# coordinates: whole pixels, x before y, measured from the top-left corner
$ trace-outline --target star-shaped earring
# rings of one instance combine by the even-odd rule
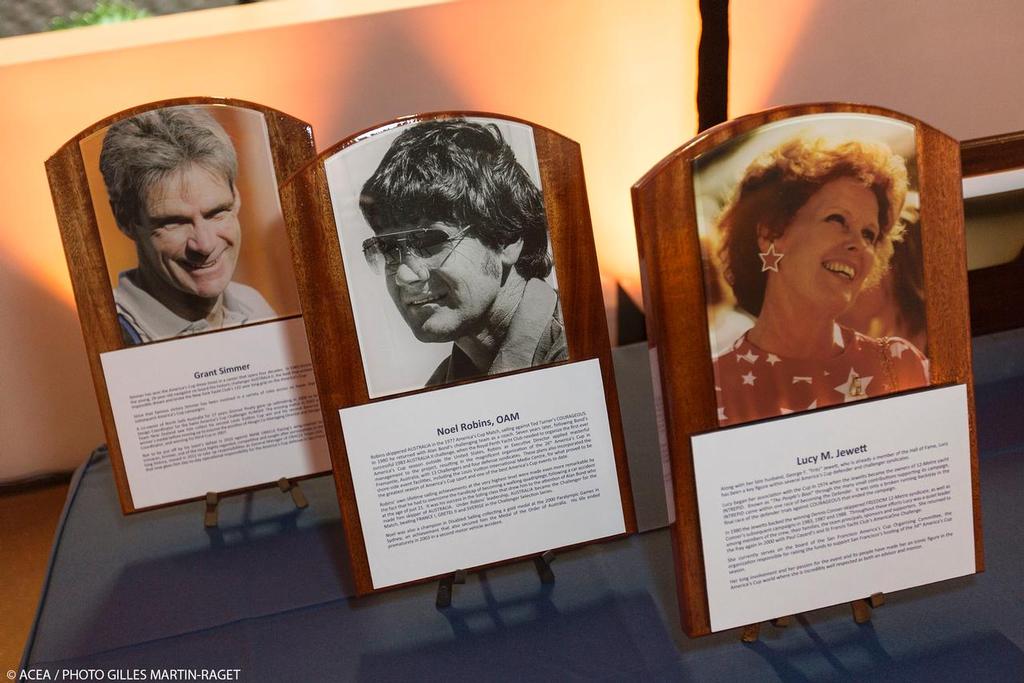
[[[759,252],[759,256],[762,262],[762,267],[761,272],[771,271],[778,272],[778,264],[785,254],[776,252],[774,242],[771,242],[766,252]]]

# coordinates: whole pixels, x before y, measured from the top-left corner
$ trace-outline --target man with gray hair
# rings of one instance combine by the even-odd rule
[[[238,165],[235,149],[223,128],[203,109],[184,106],[152,110],[115,123],[106,133],[99,162],[117,227],[135,242],[139,266],[120,274],[114,294],[119,325],[125,342],[132,345],[224,328],[275,317],[274,311],[255,289],[232,281],[241,245],[241,227],[238,219],[241,200],[236,181]]]

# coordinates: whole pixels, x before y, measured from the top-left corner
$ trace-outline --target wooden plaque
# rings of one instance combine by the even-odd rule
[[[1024,291],[1024,247],[1013,261],[968,270],[968,279],[972,335],[976,336],[1018,328],[1024,326],[1024,308],[1020,304]],[[977,177],[1024,169],[1024,132],[1015,132],[965,141],[961,145],[962,166],[965,185]],[[1024,184],[1017,180],[985,197],[965,197],[965,208],[967,227],[969,233],[976,203],[979,215],[986,215],[1001,220],[1015,222],[1016,235],[1020,234],[1020,212],[1024,207]]]
[[[910,194],[920,196],[921,275],[924,294],[918,334],[927,346],[931,385],[967,384],[976,569],[983,567],[965,258],[958,142],[916,119],[878,107],[832,103],[783,107],[748,116],[711,128],[670,154],[634,185],[632,192],[644,294],[658,408],[664,415],[663,447],[670,453],[676,522],[673,529],[680,611],[684,629],[691,637],[708,634],[711,627],[691,441],[693,435],[719,430],[727,409],[719,407],[714,357],[730,347],[711,330],[709,306],[734,295],[728,278],[705,277],[707,252],[719,249],[697,227],[727,205],[745,169],[753,167],[753,160],[772,150],[783,156],[782,145],[792,137],[858,137],[839,130],[845,123],[817,130],[818,122],[832,116],[869,117],[907,129],[905,156],[916,157],[916,166],[908,163]],[[756,222],[755,237],[767,239],[751,255],[755,263],[760,249],[763,270],[771,270],[774,249],[767,249],[771,230]],[[720,190],[695,197],[695,170],[698,166]],[[776,122],[793,123],[784,133],[771,133]],[[881,143],[904,134],[883,130]],[[757,316],[741,310],[750,328]],[[741,418],[742,422],[771,416],[761,413]],[[798,410],[824,406],[809,401]],[[735,312],[730,310],[720,318],[715,312],[716,324]],[[864,233],[863,240],[876,240],[878,235]],[[732,176],[723,175],[731,162]]]
[[[394,398],[441,392],[454,385],[463,386],[492,380],[479,376],[469,379],[448,379],[444,386],[423,387],[429,368],[415,382],[386,380],[390,368],[364,363],[363,355],[377,351],[359,347],[364,338],[357,329],[359,309],[364,316],[378,315],[375,307],[397,315],[386,293],[380,304],[358,309],[362,272],[346,272],[346,263],[352,271],[366,270],[359,240],[346,244],[338,235],[358,223],[367,235],[373,235],[355,207],[349,221],[335,220],[341,201],[358,201],[367,172],[337,170],[353,178],[344,191],[331,186],[327,169],[334,159],[359,159],[360,149],[371,150],[380,135],[393,137],[420,124],[467,120],[498,129],[522,128],[533,139],[567,348],[567,358],[554,365],[594,359],[599,360],[626,534],[636,529],[603,303],[579,148],[577,144],[546,128],[500,115],[465,112],[441,112],[401,118],[352,136],[328,149],[284,185],[282,194],[287,216],[306,216],[308,220],[288,220],[295,258],[295,266],[317,380],[342,515],[358,594],[374,592],[363,528],[339,410]],[[390,352],[382,366],[399,365],[414,345]],[[375,167],[389,145],[384,145],[361,161],[367,170]],[[386,278],[400,276],[385,273],[366,286],[384,292]],[[529,367],[500,373],[506,377],[534,371]],[[420,345],[442,348],[444,356],[453,348],[450,344]],[[414,581],[425,581],[442,574],[418,576]],[[367,368],[385,379],[368,379]],[[510,562],[520,558],[500,557],[494,563]],[[361,333],[370,340],[372,332],[367,325]],[[452,236],[452,244],[459,245],[460,231]],[[333,197],[332,192],[344,192],[344,197]],[[410,259],[404,251],[398,259]],[[459,567],[468,570],[483,567]]]
[[[166,100],[130,108],[95,123],[68,141],[45,163],[65,251],[122,510],[124,514],[205,497],[205,490],[156,505],[139,504],[130,484],[101,355],[140,345],[176,345],[184,333],[194,340],[255,327],[300,316],[284,228],[276,188],[293,173],[316,156],[311,126],[286,114],[258,104],[232,99],[192,97]],[[223,182],[232,189],[237,206],[225,209],[237,212],[239,231],[247,233],[252,259],[239,247],[234,250],[227,277],[237,289],[236,279],[244,269],[250,281],[267,286],[254,295],[274,309],[265,317],[250,307],[240,323],[223,312],[224,330],[212,323],[209,332],[147,332],[153,339],[126,330],[115,305],[114,290],[119,287],[118,269],[139,264],[134,241],[119,233],[100,166],[100,154],[110,126],[140,115],[173,108],[178,111],[197,111],[211,119],[227,138],[236,162],[237,176]],[[191,172],[217,174],[201,162],[176,164],[167,175]],[[215,492],[223,494],[275,483],[279,476],[239,487],[231,486]],[[167,256],[157,268],[180,269],[182,261]],[[225,249],[210,257],[211,269],[218,269]],[[260,227],[246,227],[246,219],[260,218]],[[136,178],[128,181],[152,189],[147,183]],[[246,168],[249,162],[259,163],[259,171]],[[277,253],[260,256],[261,247]],[[207,267],[196,259],[191,268]],[[321,473],[307,471],[294,478]],[[243,326],[228,331],[228,324]]]

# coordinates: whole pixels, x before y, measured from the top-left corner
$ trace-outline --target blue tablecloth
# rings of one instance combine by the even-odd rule
[[[893,594],[867,625],[854,625],[845,606],[800,615],[789,629],[763,628],[760,642],[742,646],[736,630],[690,641],[679,630],[669,532],[663,529],[562,554],[555,563],[556,584],[541,585],[530,562],[470,575],[465,585],[456,586],[453,607],[441,612],[434,607],[435,585],[422,585],[353,600],[333,483],[327,476],[302,483],[311,507],[298,512],[287,495],[271,488],[224,501],[218,530],[202,528],[203,504],[194,503],[123,518],[119,511],[109,462],[101,449],[75,477],[57,538],[37,621],[25,652],[25,665],[47,669],[240,669],[240,680],[503,680],[584,678],[703,681],[936,680],[1023,681],[1024,669],[1024,547],[1016,536],[1024,521],[1024,422],[1021,418],[1024,377],[990,377],[976,389],[987,572]]]

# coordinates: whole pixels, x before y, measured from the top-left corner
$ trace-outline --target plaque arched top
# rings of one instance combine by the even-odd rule
[[[823,102],[780,106],[727,121],[705,130],[673,151],[657,163],[634,184],[634,188],[645,188],[668,167],[676,163],[685,163],[731,140],[753,131],[767,124],[803,116],[822,114],[866,114],[905,122],[913,125],[920,131],[953,141],[951,137],[921,120],[897,111],[872,105],[834,102]]]
[[[272,107],[241,99],[201,96],[191,96],[161,100],[134,106],[105,117],[86,127],[63,144],[46,162],[48,168],[65,154],[76,152],[81,141],[121,120],[149,111],[178,106],[213,106],[234,107],[261,113],[266,120],[278,183],[282,183],[309,161],[315,148],[312,126],[304,121]]]
[[[563,135],[551,129],[536,123],[516,117],[497,113],[471,110],[444,110],[417,114],[404,115],[379,124],[368,127],[356,133],[352,134],[333,144],[318,155],[318,159],[322,160],[330,157],[346,148],[381,132],[395,128],[432,120],[437,120],[467,118],[475,118],[496,119],[529,126],[535,131],[541,131],[578,147],[578,143]]]

